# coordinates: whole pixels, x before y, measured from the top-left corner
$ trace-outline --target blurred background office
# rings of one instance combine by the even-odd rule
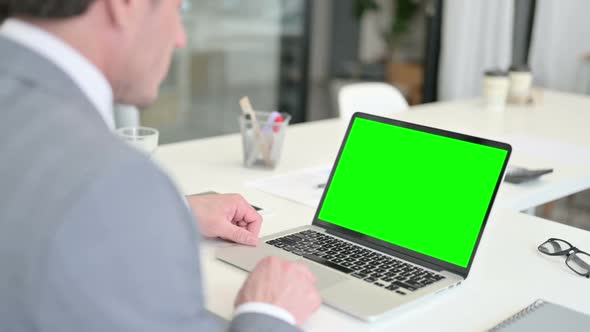
[[[482,76],[485,70],[497,68],[505,70],[512,65],[529,65],[533,73],[535,86],[576,93],[590,94],[590,23],[585,16],[590,10],[590,2],[583,0],[554,1],[549,0],[220,0],[185,0],[183,10],[188,36],[188,47],[177,52],[157,103],[141,113],[139,119],[131,112],[122,111],[124,121],[140,121],[142,125],[159,128],[162,144],[238,132],[239,97],[248,95],[258,110],[277,110],[290,113],[295,123],[319,120],[338,116],[338,91],[348,84],[362,82],[384,82],[397,88],[410,105],[439,101],[480,97],[482,92]],[[538,214],[590,229],[590,193],[585,192],[553,204],[550,209],[537,209]]]
[[[291,113],[295,123],[334,117],[338,115],[336,96],[341,87],[352,82],[376,81],[387,82],[399,89],[410,104],[476,97],[481,96],[481,81],[484,70],[495,68],[506,69],[511,65],[530,64],[538,87],[590,94],[590,22],[584,18],[590,10],[590,3],[583,0],[558,1],[544,0],[283,0],[185,0],[184,14],[188,37],[188,47],[177,52],[157,104],[141,113],[141,123],[161,130],[163,143],[192,139],[237,132],[238,99],[245,95],[251,96],[256,108],[263,110],[278,110]]]
[[[586,17],[590,10],[590,2],[585,0],[555,1],[551,0],[311,0],[185,0],[182,8],[189,46],[177,51],[158,100],[153,106],[139,113],[134,107],[119,106],[115,114],[118,126],[141,125],[158,128],[162,144],[178,142],[238,132],[239,98],[249,96],[257,110],[277,110],[292,114],[292,124],[339,117],[338,95],[344,87],[363,82],[381,82],[380,91],[391,99],[401,111],[407,111],[408,105],[482,97],[482,74],[489,69],[507,70],[510,66],[529,66],[536,88],[590,95],[590,22]],[[590,230],[590,190],[558,200],[535,210],[536,215]],[[6,14],[0,5],[0,22]]]

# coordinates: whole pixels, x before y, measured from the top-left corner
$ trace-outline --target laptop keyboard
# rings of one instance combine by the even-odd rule
[[[389,256],[383,255],[377,252],[336,238],[328,235],[310,230],[306,230],[301,232],[270,240],[266,242],[268,244],[334,269],[404,296],[406,291],[414,291],[445,278],[441,275],[421,268],[412,264],[398,260]]]

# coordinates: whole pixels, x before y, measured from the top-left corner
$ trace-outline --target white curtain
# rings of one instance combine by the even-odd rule
[[[510,64],[512,52],[514,0],[447,0],[444,5],[439,78],[439,100],[448,100],[481,96],[482,77],[485,70],[497,68],[507,70]]]
[[[565,91],[590,93],[590,63],[583,64],[582,55],[590,53],[590,0],[569,0],[565,1],[545,0],[538,0],[537,5],[530,56],[530,60],[536,84],[547,88]]]

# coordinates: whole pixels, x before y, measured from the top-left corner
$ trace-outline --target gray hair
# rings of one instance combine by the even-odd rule
[[[89,7],[95,0],[0,0],[0,23],[4,19],[11,16],[23,16],[35,18],[49,19],[66,18],[80,15],[86,12]]]

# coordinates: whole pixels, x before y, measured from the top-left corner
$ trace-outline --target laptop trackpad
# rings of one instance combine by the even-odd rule
[[[372,320],[391,310],[407,300],[402,296],[390,293],[384,289],[359,280],[355,279],[346,281],[328,289],[322,291],[322,296],[325,303],[333,306],[343,311],[366,320]]]
[[[344,281],[349,279],[349,277],[345,275],[339,273],[331,269],[322,266],[316,263],[311,262],[305,259],[300,259],[299,262],[301,262],[308,266],[312,273],[316,276],[317,280],[316,286],[319,290],[326,289]]]

